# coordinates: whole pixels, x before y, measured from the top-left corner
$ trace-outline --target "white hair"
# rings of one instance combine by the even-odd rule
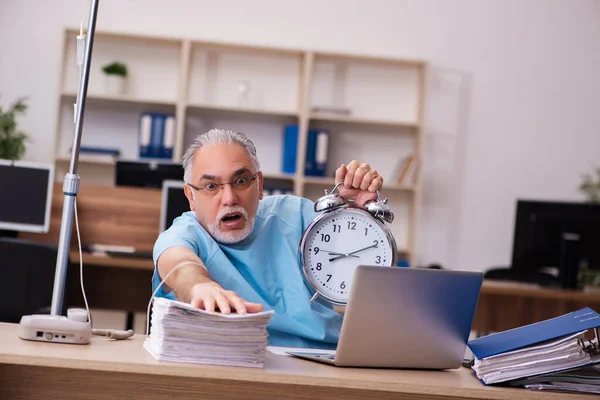
[[[239,144],[245,149],[249,156],[256,171],[260,170],[260,165],[256,153],[256,149],[251,140],[246,137],[243,133],[222,129],[212,129],[205,133],[198,135],[187,149],[183,157],[184,181],[189,183],[192,178],[192,168],[194,157],[198,149],[202,147],[220,144],[231,144],[235,143]]]

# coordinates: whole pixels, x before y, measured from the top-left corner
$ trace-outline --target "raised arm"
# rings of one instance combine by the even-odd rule
[[[242,299],[237,293],[225,289],[211,278],[201,259],[191,250],[182,246],[174,246],[165,250],[158,259],[157,266],[161,280],[170,273],[165,282],[174,292],[178,299],[191,305],[212,312],[217,309],[224,314],[229,314],[233,308],[239,314],[258,312],[264,307],[260,304],[248,302]]]

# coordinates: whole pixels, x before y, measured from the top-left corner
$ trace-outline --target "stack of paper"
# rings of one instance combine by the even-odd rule
[[[274,311],[267,311],[242,315],[233,313],[226,315],[218,313],[211,313],[195,308],[188,304],[163,298],[155,298],[151,318],[151,332],[144,344],[144,348],[158,360],[173,362],[252,367],[264,367],[267,350],[267,335],[266,327]]]
[[[521,386],[533,390],[546,390],[568,392],[576,392],[600,394],[600,366],[591,366],[578,369],[555,373],[546,374],[534,377],[526,378],[510,382],[514,386]]]
[[[600,326],[600,314],[588,307],[558,317],[469,341],[468,345],[475,357],[473,368],[478,378],[485,384],[509,383],[516,386],[524,386],[523,379],[567,371],[581,370],[600,361],[600,352],[597,339],[581,341],[586,332]],[[528,381],[528,384],[549,384],[549,380],[542,381]],[[570,385],[580,385],[576,381]]]
[[[582,337],[583,333],[569,336],[539,345],[504,353],[497,355],[475,360],[473,368],[479,378],[486,384],[491,384],[508,381],[520,378],[578,367],[590,363],[593,358],[579,346],[578,339]]]

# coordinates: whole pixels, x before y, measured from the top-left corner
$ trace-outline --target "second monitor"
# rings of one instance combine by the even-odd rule
[[[511,271],[521,280],[536,281],[544,271],[556,271],[553,286],[571,289],[578,288],[578,275],[581,266],[585,266],[590,269],[600,270],[600,205],[586,203],[519,200],[517,206]]]
[[[171,226],[175,218],[179,217],[183,213],[190,210],[189,203],[184,192],[184,182],[179,180],[164,180],[162,183],[162,190],[161,211],[159,232],[163,232]]]
[[[122,186],[148,187],[161,189],[163,181],[168,180],[179,180],[183,181],[184,172],[181,164],[168,162],[150,161],[128,161],[120,160],[116,162],[115,171],[115,186]]]
[[[0,160],[0,236],[17,236],[18,232],[46,233],[49,231],[54,181],[54,164],[19,161]]]

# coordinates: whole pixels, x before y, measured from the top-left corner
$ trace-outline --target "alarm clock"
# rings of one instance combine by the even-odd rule
[[[358,265],[396,266],[397,258],[397,248],[395,239],[387,223],[392,223],[394,218],[392,210],[386,205],[388,199],[382,200],[377,190],[377,201],[368,202],[364,208],[354,207],[335,190],[343,183],[338,183],[329,194],[325,189],[325,196],[316,201],[314,207],[315,212],[322,212],[304,231],[299,247],[299,255],[305,281],[315,292],[310,301],[311,303],[319,297],[335,305],[346,306],[355,270]]]

